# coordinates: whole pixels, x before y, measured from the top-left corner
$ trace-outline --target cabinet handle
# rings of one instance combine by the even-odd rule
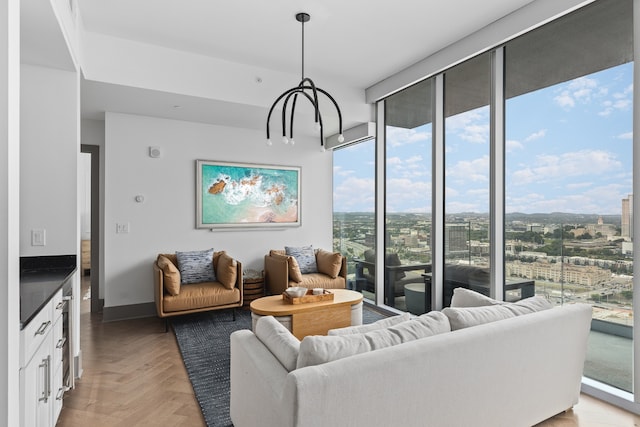
[[[61,350],[66,342],[67,338],[66,337],[62,337],[64,338],[59,339],[58,343],[56,344],[56,348]]]
[[[48,355],[46,359],[42,359],[42,363],[38,365],[40,369],[43,368],[44,376],[44,389],[41,394],[41,396],[38,400],[46,403],[48,402],[48,398],[50,394],[50,377],[49,373],[50,359]]]
[[[66,304],[67,304],[67,300],[64,300],[64,299],[58,303],[56,307],[57,310],[63,310]]]
[[[45,332],[51,323],[51,321],[46,321],[48,322],[43,322],[38,329],[34,334],[34,336],[39,335],[44,335]]]
[[[56,396],[56,400],[60,401],[61,399],[62,401],[65,391],[65,387],[60,387]]]

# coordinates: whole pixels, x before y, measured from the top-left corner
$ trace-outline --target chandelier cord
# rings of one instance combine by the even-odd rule
[[[301,50],[301,81],[304,80],[305,75],[304,70],[304,60],[305,62],[304,49],[305,44],[304,35],[304,25],[305,21],[303,18],[301,21],[302,27],[302,31],[301,29],[302,34],[301,41],[302,39]]]

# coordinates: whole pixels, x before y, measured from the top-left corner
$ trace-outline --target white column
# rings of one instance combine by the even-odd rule
[[[19,425],[19,292],[19,186],[20,70],[20,0],[7,0],[0,3],[0,235],[0,314],[0,382],[0,425],[11,426]]]
[[[432,259],[432,309],[439,310],[443,308],[444,240],[444,231],[445,227],[444,208],[445,189],[444,184],[445,169],[444,161],[444,76],[441,72],[435,78],[435,95],[433,135],[432,160],[433,169],[432,174],[432,239],[431,243]]]

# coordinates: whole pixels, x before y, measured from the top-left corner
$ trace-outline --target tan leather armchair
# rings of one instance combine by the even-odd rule
[[[284,250],[271,250],[264,260],[265,284],[268,293],[273,295],[280,294],[288,287],[295,286],[305,287],[309,289],[317,288],[334,289],[346,289],[347,263],[346,257],[340,254],[326,251],[320,249],[316,251],[316,260],[318,268],[318,273],[301,274],[292,270],[293,269],[291,261]],[[301,277],[295,277],[299,274]]]
[[[235,321],[235,308],[243,306],[243,275],[241,263],[227,255],[224,251],[213,253],[213,263],[217,281],[189,284],[181,284],[176,254],[159,254],[153,265],[154,277],[154,291],[157,313],[158,317],[165,319],[165,326],[168,330],[167,318],[174,316],[199,312],[232,308]]]

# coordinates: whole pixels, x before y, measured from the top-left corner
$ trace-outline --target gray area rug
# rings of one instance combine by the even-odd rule
[[[230,400],[230,343],[229,336],[234,331],[242,329],[251,329],[251,315],[249,310],[236,310],[236,318],[234,322],[231,310],[223,310],[176,317],[172,322],[173,329],[192,385],[206,422],[209,427],[229,427],[233,425],[231,421],[229,412]],[[370,323],[388,316],[388,314],[373,307],[365,305],[363,312],[363,323]]]

